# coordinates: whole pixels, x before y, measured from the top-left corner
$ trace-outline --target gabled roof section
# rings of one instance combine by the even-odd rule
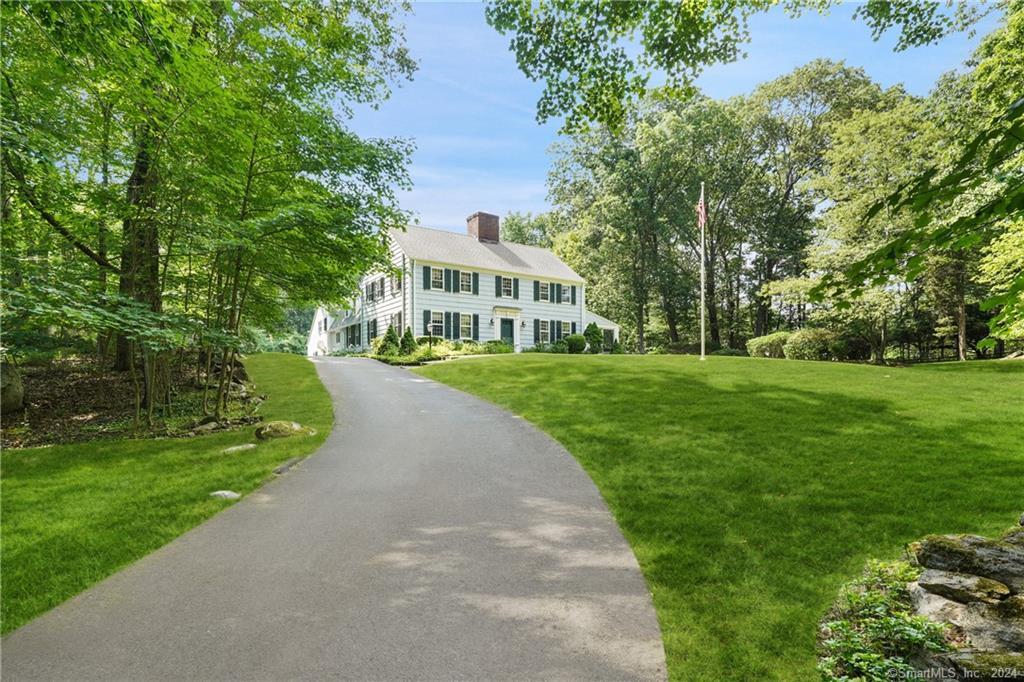
[[[405,231],[393,229],[389,232],[408,257],[414,259],[501,272],[508,272],[536,277],[583,283],[583,279],[548,249],[502,241],[496,243],[482,242],[472,236],[448,231],[414,226],[409,226]]]

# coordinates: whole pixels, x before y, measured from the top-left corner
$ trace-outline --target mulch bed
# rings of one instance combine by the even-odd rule
[[[133,423],[135,392],[130,372],[111,371],[108,361],[102,362],[93,357],[72,357],[55,360],[48,365],[19,367],[25,389],[25,409],[21,412],[3,415],[0,444],[4,449],[82,441],[130,435],[141,437],[170,435],[166,426],[149,431],[142,429],[136,434]],[[195,388],[193,370],[188,365],[172,369],[175,403],[182,401],[183,412],[196,413],[202,393]]]

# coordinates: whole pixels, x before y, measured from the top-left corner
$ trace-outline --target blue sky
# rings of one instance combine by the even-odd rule
[[[510,211],[544,211],[547,207],[545,182],[550,162],[548,148],[558,137],[559,121],[538,125],[533,111],[542,87],[519,73],[505,40],[485,23],[482,3],[415,3],[405,22],[409,49],[420,65],[412,82],[404,83],[378,110],[358,109],[351,126],[364,136],[413,138],[417,147],[410,171],[414,187],[399,198],[421,225],[463,231],[466,216],[479,210],[505,215]],[[710,67],[697,84],[707,94],[720,99],[749,92],[759,83],[772,79],[820,56],[861,67],[884,87],[902,82],[911,94],[926,94],[939,75],[964,63],[982,35],[996,25],[991,16],[979,26],[978,36],[955,35],[937,45],[893,53],[891,36],[875,43],[863,23],[851,21],[854,4],[837,7],[826,17],[813,12],[794,20],[777,10],[752,19],[748,58],[735,63]]]

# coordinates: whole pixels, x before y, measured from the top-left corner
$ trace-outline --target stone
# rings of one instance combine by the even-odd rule
[[[217,429],[221,425],[215,421],[210,421],[199,425],[192,429],[193,433],[200,434],[209,433]]]
[[[1015,545],[1024,546],[1024,527],[1016,528],[1010,531],[1003,536],[1002,541]]]
[[[227,490],[219,490],[211,493],[210,492],[210,496],[218,499],[235,500],[239,499],[242,496],[238,493],[233,491]]]
[[[226,448],[221,452],[224,454],[230,454],[244,451],[256,448],[256,444],[252,443],[248,443],[239,445]]]
[[[922,540],[915,550],[918,562],[922,567],[960,573],[967,573],[992,579],[1005,584],[1015,595],[1024,591],[1024,546],[974,535],[932,535]]]
[[[930,592],[961,603],[979,602],[990,603],[995,603],[1010,596],[1010,589],[1005,585],[997,581],[979,576],[933,569],[926,569],[917,580],[918,584],[924,589]]]
[[[211,414],[210,415],[206,415],[202,417],[197,421],[197,425],[203,425],[216,422],[217,418],[215,415]]]
[[[15,365],[3,360],[0,364],[0,412],[5,413],[17,412],[24,408],[24,387],[20,373]]]
[[[267,440],[275,438],[280,438],[298,435],[309,435],[315,432],[314,430],[292,421],[279,420],[269,422],[257,428],[255,432],[256,437],[261,440]]]
[[[1024,652],[1024,597],[1017,595],[995,604],[977,602],[963,604],[928,591],[915,582],[909,585],[910,595],[916,612],[934,621],[952,624],[963,634],[972,648],[982,651]]]
[[[977,682],[995,682],[999,680],[1019,680],[1024,678],[1024,654],[1001,652],[987,652],[968,650],[961,650],[953,652],[926,652],[915,664],[916,670],[933,675],[929,678],[922,675],[918,679],[947,679],[970,680]],[[944,674],[944,677],[936,677],[937,674]]]

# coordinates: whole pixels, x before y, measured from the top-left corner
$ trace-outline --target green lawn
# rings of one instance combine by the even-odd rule
[[[196,438],[110,441],[6,451],[3,458],[2,483],[2,630],[6,633],[185,532],[233,502],[209,498],[209,492],[224,488],[247,494],[268,478],[276,465],[290,458],[311,453],[328,436],[333,420],[331,401],[309,361],[297,355],[265,354],[250,357],[245,364],[259,392],[269,394],[258,412],[267,419],[293,419],[318,430],[317,435],[261,443],[256,449],[228,455],[221,451],[230,446],[253,441],[254,427]]]
[[[679,680],[814,679],[816,624],[841,584],[858,573],[868,557],[894,557],[905,543],[934,532],[1000,533],[1024,510],[1024,363],[996,362],[899,368],[713,356],[703,363],[690,356],[566,356],[533,354],[457,361],[425,367],[417,371],[493,401],[529,419],[564,444],[592,476],[633,547],[652,592],[662,628],[671,678]]]

